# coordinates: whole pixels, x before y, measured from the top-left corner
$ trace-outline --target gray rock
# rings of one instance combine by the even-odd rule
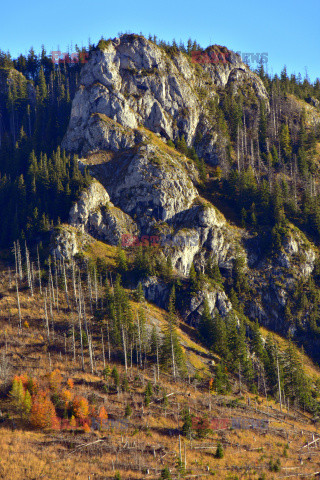
[[[51,237],[51,245],[50,250],[52,255],[55,255],[57,259],[70,261],[81,249],[78,244],[77,232],[70,228],[62,228],[54,231]]]
[[[258,97],[268,103],[267,93],[261,80],[234,53],[228,62],[201,66],[193,64],[187,57],[180,52],[169,57],[163,50],[143,37],[135,35],[122,35],[119,40],[109,41],[103,51],[98,49],[90,54],[90,58],[81,71],[81,85],[73,100],[70,123],[61,146],[67,150],[80,152],[84,155],[102,148],[116,150],[129,147],[141,140],[141,125],[167,139],[176,140],[178,136],[184,135],[188,146],[194,145],[199,154],[210,163],[215,164],[219,163],[219,145],[223,145],[227,140],[218,137],[208,116],[207,102],[217,96],[216,87],[224,87],[230,84],[236,89],[241,88],[242,83],[246,82]],[[199,89],[206,92],[206,98],[200,98]],[[202,135],[202,141],[195,142],[197,133]]]
[[[139,230],[137,226],[130,216],[114,206],[110,201],[110,197],[105,189],[98,181],[94,180],[88,188],[82,192],[80,198],[73,206],[69,215],[69,223],[82,232],[86,232],[99,239],[103,240],[112,245],[117,245],[124,235],[139,235]]]

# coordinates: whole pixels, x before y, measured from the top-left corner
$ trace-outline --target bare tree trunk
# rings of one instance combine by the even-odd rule
[[[92,339],[90,334],[88,337],[88,339],[89,355],[91,368],[91,372],[93,375],[94,371],[93,362],[92,345]]]
[[[58,269],[56,260],[56,256],[54,253],[54,263],[55,277],[56,295],[56,308],[59,313],[59,297],[58,280]]]
[[[172,364],[173,375],[174,381],[176,378],[176,372],[175,361],[174,348],[173,343],[172,328],[172,324],[171,327],[170,338],[171,342]]]
[[[49,269],[49,284],[51,289],[52,303],[55,304],[55,296],[54,291],[53,278],[51,268],[51,264],[50,262]]]
[[[108,357],[110,363],[111,360],[111,352],[110,339],[109,322],[108,320],[107,325],[107,331],[108,347]]]
[[[31,296],[33,296],[33,288],[31,272],[30,259],[29,253],[26,242],[25,243],[25,249],[26,259],[27,273],[27,277],[28,285],[31,291]]]
[[[65,293],[68,309],[69,310],[70,310],[69,297],[68,292],[68,288],[66,272],[65,263],[63,259],[63,271],[64,281],[65,289]]]
[[[19,274],[20,280],[23,280],[22,260],[21,257],[21,250],[19,242],[19,240],[17,240],[17,254],[18,258]]]
[[[124,351],[125,369],[126,375],[127,373],[127,353],[126,342],[124,329],[123,324],[121,324],[122,336],[123,345]]]
[[[139,347],[139,357],[140,357],[139,362],[141,369],[142,367],[142,349],[141,336],[140,325],[139,316],[137,312],[138,333]]]
[[[15,278],[19,277],[18,276],[18,261],[17,246],[15,241],[14,244],[14,248],[15,264],[15,274],[16,272]]]
[[[45,316],[47,332],[48,341],[50,337],[50,335],[49,324],[47,308],[47,290],[45,290],[44,304]]]
[[[72,326],[72,330],[73,342],[73,357],[75,363],[76,361],[76,351],[75,334],[75,326],[73,322]]]
[[[278,382],[279,396],[280,408],[281,413],[282,411],[282,402],[281,389],[280,374],[279,370],[278,353],[277,355],[277,370]]]
[[[74,296],[75,306],[77,303],[77,292],[76,287],[75,270],[75,266],[73,258],[72,261],[72,280],[73,286]]]
[[[20,332],[22,329],[22,320],[21,315],[20,302],[19,293],[18,284],[18,280],[16,276],[16,286],[17,300],[18,308],[19,320],[19,324]]]
[[[89,266],[87,263],[87,280],[89,295],[90,304],[90,308],[91,314],[93,314],[92,299],[92,289],[91,276],[89,270]]]
[[[101,295],[102,290],[103,292],[103,286],[102,277],[100,274],[100,295],[101,309],[103,309],[103,295]]]
[[[82,333],[81,314],[81,303],[80,292],[80,288],[79,290],[79,294],[78,311],[78,319],[79,325],[80,341],[81,349],[82,367],[82,371],[84,371],[85,370],[84,365],[84,357],[83,342]]]

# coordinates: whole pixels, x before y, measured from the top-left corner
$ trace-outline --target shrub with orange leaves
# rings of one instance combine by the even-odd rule
[[[21,374],[19,375],[15,375],[13,381],[21,381],[24,388],[27,388],[28,383],[30,380],[27,374]]]
[[[103,404],[100,408],[100,409],[98,417],[99,419],[103,420],[108,418],[108,415],[106,410]]]
[[[73,412],[75,417],[78,418],[84,418],[88,416],[89,410],[89,405],[88,400],[83,397],[75,397],[72,403]]]
[[[210,378],[209,383],[209,390],[210,392],[213,388],[214,382],[213,378]]]
[[[90,426],[86,423],[85,422],[83,426],[83,430],[86,434],[87,433],[91,432],[91,430]]]
[[[32,404],[30,416],[30,421],[32,425],[36,428],[47,429],[58,428],[58,419],[56,413],[55,408],[49,396],[47,391],[42,390],[32,397]]]
[[[69,389],[73,389],[74,385],[73,379],[71,378],[70,377],[67,381],[67,386],[68,384]]]

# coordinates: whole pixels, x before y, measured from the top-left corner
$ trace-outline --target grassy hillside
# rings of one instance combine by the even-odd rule
[[[219,357],[210,353],[196,341],[198,332],[180,322],[176,328],[185,355],[187,372],[174,381],[170,370],[161,365],[159,375],[151,354],[144,358],[141,366],[133,359],[126,371],[118,348],[112,347],[109,354],[109,343],[104,339],[104,360],[100,334],[94,315],[90,314],[89,292],[83,282],[87,303],[87,318],[92,333],[93,365],[91,369],[88,343],[84,345],[84,371],[82,370],[79,337],[76,341],[76,353],[75,358],[70,326],[77,323],[76,311],[67,305],[63,285],[59,280],[51,315],[48,295],[49,337],[45,322],[44,289],[50,286],[44,269],[42,275],[42,295],[35,274],[32,297],[25,273],[19,284],[19,297],[22,329],[20,325],[16,286],[7,268],[2,264],[0,273],[1,369],[1,447],[0,470],[2,479],[82,479],[201,478],[205,476],[226,479],[268,479],[289,476],[313,477],[319,469],[319,444],[305,445],[319,437],[319,423],[311,415],[290,406],[288,410],[269,398],[249,393],[244,385],[239,385],[239,379],[231,376],[232,390],[226,395],[218,395],[215,389],[210,387],[217,373]],[[95,420],[88,421],[87,426],[62,420],[52,428],[35,428],[30,422],[30,418],[17,409],[9,393],[14,375],[20,374],[31,377],[43,388],[50,382],[51,398],[60,398],[70,391],[70,399],[85,398],[90,405],[88,418],[94,418],[104,405],[106,413],[100,429],[94,430]],[[145,313],[147,333],[154,326],[161,331],[165,331],[168,313],[144,301],[140,304],[132,297],[130,302],[134,315],[141,307]],[[115,263],[115,249],[96,242],[87,248],[87,254],[91,259],[97,256],[111,266]],[[300,353],[306,373],[316,382],[320,379],[319,370],[304,354]],[[118,388],[110,373],[115,366],[120,378]],[[190,432],[186,428],[186,411],[193,416]],[[104,288],[97,287],[98,305],[105,296]],[[69,303],[73,303],[72,282],[68,276]],[[281,350],[287,347],[286,340],[275,336]],[[223,458],[216,458],[218,443],[222,446]],[[254,419],[267,420],[261,429]],[[224,419],[225,427],[217,425],[215,419]],[[245,424],[248,428],[237,428],[241,419]],[[152,390],[147,400],[146,390],[149,384]],[[264,338],[268,332],[263,328],[261,332]],[[164,473],[165,468],[170,469],[171,474]]]

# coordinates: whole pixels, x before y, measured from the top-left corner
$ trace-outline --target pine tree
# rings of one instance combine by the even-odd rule
[[[220,442],[219,442],[217,446],[217,448],[215,454],[215,458],[220,459],[222,459],[224,457],[224,453],[223,448]]]
[[[126,272],[128,268],[126,252],[122,249],[121,243],[119,243],[118,246],[117,250],[116,263],[118,270],[122,273]]]
[[[197,274],[195,270],[194,264],[192,262],[189,273],[190,283],[191,292],[194,293],[194,294],[198,292],[199,288],[199,284]]]
[[[43,68],[42,66],[39,73],[39,96],[41,101],[45,100],[47,97],[47,88],[46,81]]]
[[[11,391],[10,389],[9,395],[14,406],[18,412],[21,412],[23,409],[25,398],[25,393],[23,385],[21,378],[17,377],[15,377],[13,381]]]
[[[188,438],[189,439],[191,438],[192,434],[192,416],[190,413],[189,409],[185,408],[184,408],[181,413],[182,421],[183,421],[182,430],[182,434]]]
[[[118,371],[116,367],[114,366],[111,373],[111,376],[114,382],[114,385],[118,391],[118,389],[120,384],[120,379]]]
[[[222,395],[228,393],[230,390],[230,385],[229,381],[226,367],[224,362],[220,362],[217,366],[215,370],[215,374],[214,378],[213,385],[217,393]]]
[[[136,300],[140,303],[145,299],[144,292],[141,282],[139,282],[136,291]]]
[[[151,382],[149,381],[147,384],[144,395],[144,402],[146,406],[149,406],[151,400],[152,394],[153,396],[153,391]]]
[[[199,330],[204,342],[208,348],[212,348],[214,346],[216,339],[215,335],[214,322],[211,315],[209,308],[208,299],[206,295],[203,302],[203,310],[200,321],[199,326]]]
[[[291,143],[291,139],[288,126],[287,124],[283,124],[281,128],[280,135],[280,142],[282,153],[286,161],[288,161],[291,159],[292,151]]]
[[[161,353],[162,363],[168,368],[170,367],[172,371],[173,377],[176,378],[179,372],[184,371],[185,367],[185,362],[183,352],[179,340],[176,329],[177,318],[176,317],[174,302],[175,302],[175,294],[173,288],[170,295],[166,327],[165,327],[163,343],[161,347]]]

